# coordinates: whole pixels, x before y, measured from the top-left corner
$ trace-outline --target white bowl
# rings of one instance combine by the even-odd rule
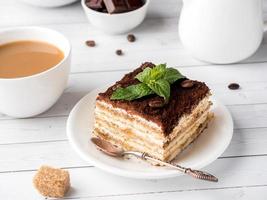
[[[120,34],[128,32],[142,23],[146,15],[148,6],[150,2],[150,0],[146,0],[144,5],[140,8],[133,11],[123,13],[119,13],[111,14],[99,12],[87,7],[85,4],[85,0],[82,0],[81,3],[85,13],[88,19],[91,23],[93,25],[104,32],[110,34]]]
[[[56,102],[63,92],[66,86],[70,69],[71,46],[68,40],[62,34],[50,29],[38,27],[23,27],[19,28],[14,28],[2,30],[0,32],[0,45],[3,44],[14,41],[25,40],[34,40],[46,42],[56,46],[64,53],[64,58],[59,64],[43,72],[30,76],[19,78],[0,78],[0,112],[13,117],[24,118],[37,115],[47,110]]]
[[[19,0],[21,1],[31,5],[42,7],[58,7],[67,5],[75,2],[79,0]]]

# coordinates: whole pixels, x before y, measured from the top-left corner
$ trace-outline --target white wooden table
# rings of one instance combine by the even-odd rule
[[[4,115],[0,115],[0,200],[12,200],[19,199],[28,200],[44,199],[32,187],[32,177],[40,165],[46,164],[68,169],[71,175],[72,188],[67,198],[71,199],[132,200],[136,199],[145,200],[152,199],[156,200],[185,199],[247,199],[266,200],[267,196],[267,43],[267,34],[262,45],[255,55],[239,64],[223,66],[216,66],[203,63],[192,58],[183,48],[179,40],[177,32],[178,26],[178,14],[182,3],[176,0],[170,0],[163,6],[159,5],[162,0],[152,0],[148,17],[142,25],[132,32],[138,37],[135,43],[128,43],[125,36],[111,36],[105,35],[88,24],[79,3],[58,9],[44,9],[28,6],[12,0],[0,0],[0,28],[25,25],[39,25],[55,29],[66,35],[71,41],[73,48],[73,61],[68,88],[58,102],[47,112],[32,119],[13,119]],[[197,181],[185,176],[166,180],[151,181],[147,180],[134,180],[114,176],[101,171],[80,159],[70,147],[67,141],[65,127],[68,114],[77,101],[93,89],[114,81],[118,79],[126,72],[136,67],[143,61],[151,61],[157,63],[167,62],[169,66],[176,66],[185,74],[194,79],[204,80],[211,87],[214,94],[226,104],[233,116],[235,125],[233,139],[230,146],[223,155],[205,169],[220,177],[219,183],[212,183]],[[231,82],[237,82],[241,85],[241,89],[237,91],[230,91],[226,86]],[[89,48],[83,43],[89,39],[94,39],[97,43],[96,48]],[[121,57],[115,55],[116,48],[125,50],[125,55]]]

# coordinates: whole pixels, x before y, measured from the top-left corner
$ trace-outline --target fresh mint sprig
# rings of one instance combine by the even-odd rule
[[[129,101],[141,98],[142,97],[149,95],[154,93],[147,85],[143,83],[139,83],[139,84],[129,86],[125,88],[119,88],[114,91],[111,97],[111,100],[127,100]]]
[[[113,92],[112,97],[111,95],[111,100],[127,100],[129,101],[141,98],[142,97],[147,96],[152,94],[156,94],[164,98],[164,99],[167,103],[170,97],[170,85],[177,81],[178,80],[185,77],[179,72],[179,71],[173,68],[168,68],[167,69],[166,64],[161,64],[152,68],[146,67],[143,71],[138,74],[137,74],[135,78],[139,80],[141,83],[134,85],[129,86],[125,88],[119,88]]]

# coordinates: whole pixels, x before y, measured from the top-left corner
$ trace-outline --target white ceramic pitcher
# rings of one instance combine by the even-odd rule
[[[219,64],[225,64],[238,62],[251,56],[258,48],[262,40],[263,36],[262,0],[183,0],[184,4],[181,13],[179,25],[179,30],[180,38],[185,48],[191,52],[194,57],[207,62]]]

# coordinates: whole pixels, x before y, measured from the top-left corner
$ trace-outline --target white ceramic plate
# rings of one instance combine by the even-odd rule
[[[83,159],[93,165],[105,171],[121,176],[143,179],[159,179],[172,177],[182,175],[180,172],[168,168],[152,166],[144,161],[133,159],[128,160],[124,159],[117,159],[106,155],[99,151],[90,141],[94,120],[94,114],[95,100],[98,93],[106,89],[97,89],[91,92],[79,101],[70,114],[67,123],[67,134],[70,144],[81,157]],[[215,160],[225,151],[231,140],[233,132],[233,123],[232,118],[227,108],[216,100],[212,99],[213,103],[212,110],[215,115],[215,119],[210,123],[208,127],[195,142],[176,158],[175,162],[176,162],[183,166],[199,169],[209,164]]]

